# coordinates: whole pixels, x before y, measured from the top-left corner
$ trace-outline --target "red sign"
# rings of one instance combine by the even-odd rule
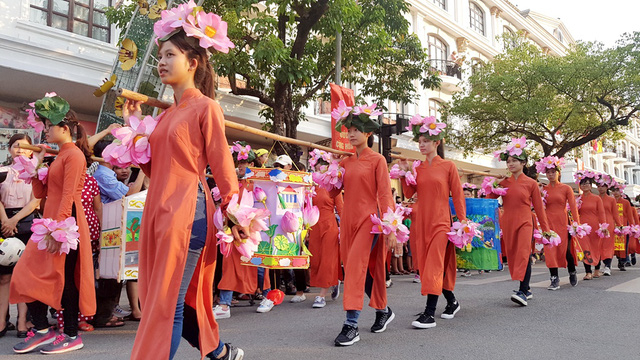
[[[330,84],[331,94],[331,110],[337,108],[340,100],[344,100],[347,106],[354,106],[354,90],[340,86],[332,83]],[[335,130],[336,120],[332,118],[331,121],[331,128],[332,138],[331,147],[334,149],[355,153],[355,149],[349,142],[347,132],[347,130],[343,125],[341,133]]]

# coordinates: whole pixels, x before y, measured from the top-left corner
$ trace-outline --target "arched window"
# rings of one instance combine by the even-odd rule
[[[433,35],[428,35],[428,48],[430,61],[432,67],[442,72],[446,72],[446,63],[448,55],[448,46],[442,39],[438,37]]]
[[[637,177],[637,176],[634,172],[633,177],[633,184],[638,184]]]
[[[603,171],[607,174],[609,174],[609,168],[607,164],[605,162],[603,165]]]
[[[628,173],[627,171],[624,171],[624,178],[627,183],[629,182],[629,178]]]
[[[439,120],[441,119],[441,115],[442,103],[439,99],[432,98],[428,100],[429,110],[429,116],[434,116]]]
[[[446,10],[446,0],[433,0],[433,3],[439,7],[445,10]]]
[[[616,166],[614,169],[614,175],[619,178],[620,177],[620,173],[618,168]]]
[[[472,74],[475,74],[480,67],[484,66],[484,62],[479,58],[472,58],[471,61],[471,70]]]
[[[503,34],[505,34],[506,39],[503,40],[503,47],[505,51],[509,49],[513,48],[517,45],[516,42],[516,33],[510,28],[504,25],[503,30]]]
[[[590,165],[591,169],[597,170],[596,169],[596,160],[594,158],[590,158]]]
[[[562,31],[559,29],[555,29],[554,31],[554,35],[561,43],[564,40]]]
[[[484,13],[482,9],[476,4],[471,2],[469,3],[470,11],[470,29],[474,30],[483,35],[485,35],[485,26]]]

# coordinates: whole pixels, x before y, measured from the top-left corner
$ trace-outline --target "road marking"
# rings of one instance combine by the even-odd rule
[[[487,277],[482,279],[474,280],[467,280],[464,278],[458,278],[456,284],[465,285],[483,285],[505,281],[511,281],[511,275],[501,275],[503,276]],[[546,272],[532,272],[532,276],[540,275]]]
[[[636,279],[622,283],[606,290],[609,291],[621,292],[630,293],[640,293],[640,278],[636,278]]]

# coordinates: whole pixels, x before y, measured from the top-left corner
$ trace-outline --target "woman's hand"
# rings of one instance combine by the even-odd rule
[[[235,239],[240,240],[247,239],[249,236],[250,232],[248,228],[238,225],[234,225],[231,229],[233,235]]]
[[[394,249],[397,244],[397,239],[395,234],[392,233],[386,236],[386,244],[388,249]]]
[[[35,158],[38,159],[38,165],[43,163],[46,153],[47,147],[41,144],[37,145],[37,146],[41,148],[41,151],[39,152],[35,152],[34,155]]]
[[[401,170],[404,171],[409,171],[411,168],[410,164],[409,166],[409,161],[406,159],[401,159],[398,163]]]
[[[18,221],[13,218],[9,219],[2,223],[2,226],[1,230],[4,236],[6,237],[11,236],[17,233],[17,225]]]
[[[125,125],[129,126],[129,120],[130,116],[134,116],[141,119],[142,114],[141,107],[142,101],[131,101],[128,98],[123,106],[122,113]]]
[[[109,125],[107,129],[108,133],[108,134],[112,134],[112,131],[116,129],[118,129],[122,127],[123,126],[117,123],[113,123]],[[124,113],[124,110],[123,111]]]
[[[54,253],[58,253],[60,250],[62,243],[61,243],[50,237],[49,237],[46,239],[47,243],[47,248],[46,248],[48,252],[54,254]]]

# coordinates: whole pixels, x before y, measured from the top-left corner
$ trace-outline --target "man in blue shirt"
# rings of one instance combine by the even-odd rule
[[[112,169],[112,165],[105,162],[99,162],[99,165],[93,176],[98,183],[102,202],[106,204],[120,199],[124,196],[131,195],[140,192],[144,179],[144,175],[142,172],[130,187],[119,181],[118,180],[116,174]],[[102,157],[102,153],[105,147],[111,143],[105,140],[99,140],[94,147],[94,155],[97,157]]]

